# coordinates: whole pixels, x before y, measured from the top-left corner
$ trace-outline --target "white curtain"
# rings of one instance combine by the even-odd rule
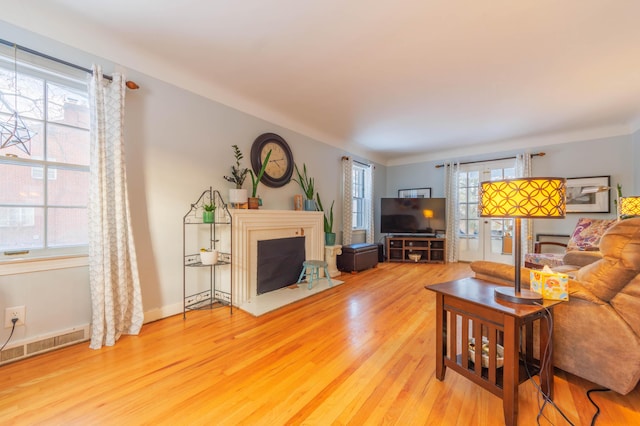
[[[374,243],[374,235],[375,231],[374,226],[374,219],[373,196],[374,192],[373,179],[374,168],[373,165],[369,165],[365,170],[364,175],[365,179],[364,180],[365,186],[364,190],[365,194],[365,219],[366,239],[366,243],[370,244]]]
[[[446,224],[446,242],[447,262],[458,262],[458,251],[459,245],[458,220],[459,216],[458,203],[458,176],[460,166],[458,162],[449,162],[445,164],[445,185],[446,207],[446,213],[447,217]]]
[[[348,157],[343,157],[342,161],[343,175],[343,228],[342,245],[350,245],[352,242],[352,233],[353,225],[352,227],[353,211],[353,160]]]
[[[523,258],[526,253],[533,253],[533,223],[531,219],[526,219],[521,221],[521,246],[523,249],[521,253]],[[516,155],[516,177],[532,177],[532,158],[530,152]]]
[[[122,334],[138,334],[143,322],[143,313],[139,278],[129,212],[124,155],[124,114],[125,80],[121,74],[114,73],[112,82],[105,80],[99,67],[94,66],[90,87],[91,137],[89,206],[89,274],[92,304],[91,349],[99,349],[104,345],[113,346]]]

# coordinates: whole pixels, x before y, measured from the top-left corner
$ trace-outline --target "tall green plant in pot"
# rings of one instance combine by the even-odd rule
[[[315,190],[314,181],[315,180],[307,175],[307,171],[306,164],[303,164],[303,173],[301,174],[297,166],[295,166],[297,177],[292,179],[299,184],[305,196],[304,207],[305,211],[315,211],[317,210],[314,199]]]
[[[238,207],[242,204],[246,203],[248,198],[247,190],[242,188],[244,182],[249,171],[249,169],[241,166],[240,162],[244,158],[242,153],[237,145],[231,145],[234,151],[235,165],[231,166],[231,176],[224,176],[224,179],[231,183],[235,184],[235,188],[229,191],[229,201],[234,207]]]
[[[335,245],[336,235],[333,231],[333,221],[334,223],[333,209],[335,200],[333,200],[328,215],[325,211],[324,218],[325,245],[330,246]],[[319,210],[324,212],[324,210],[319,193],[317,193],[316,197],[318,209]]]
[[[252,181],[252,195],[249,199],[249,209],[258,209],[259,205],[259,200],[257,196],[257,189],[260,181],[264,173],[269,161],[272,152],[273,151],[269,150],[263,161],[261,168],[256,177],[253,172],[254,171],[250,170],[249,171]]]

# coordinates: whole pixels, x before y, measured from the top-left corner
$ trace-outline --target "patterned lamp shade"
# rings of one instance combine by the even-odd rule
[[[640,196],[632,196],[630,197],[624,197],[620,198],[620,214],[623,216],[640,216]]]
[[[533,177],[531,178],[520,178],[498,181],[486,181],[481,183],[479,209],[481,217],[528,218],[561,218],[565,216],[566,200],[566,180],[562,178]]]

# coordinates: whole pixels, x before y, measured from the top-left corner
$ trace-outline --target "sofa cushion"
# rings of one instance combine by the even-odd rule
[[[640,336],[640,273],[615,296],[611,299],[610,304],[629,325],[633,329],[636,334]]]
[[[601,239],[600,248],[603,258],[580,269],[577,276],[578,280],[582,281],[584,286],[601,299],[608,302],[632,280],[640,271],[640,218],[622,220],[609,229]]]
[[[538,268],[541,269],[545,266],[549,266],[550,268],[554,268],[560,266],[564,264],[563,260],[564,260],[565,253],[526,253],[524,259],[525,265]]]
[[[599,251],[586,251],[575,250],[566,252],[563,257],[563,265],[571,265],[581,267],[588,265],[602,258],[602,253]]]
[[[573,233],[568,241],[566,251],[579,250],[591,250],[596,249],[599,245],[601,238],[606,231],[617,222],[615,219],[608,220],[602,219],[580,218],[577,223]]]

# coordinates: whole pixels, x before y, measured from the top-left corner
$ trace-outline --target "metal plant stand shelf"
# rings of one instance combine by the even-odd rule
[[[186,319],[186,312],[192,310],[212,309],[220,307],[228,306],[232,314],[232,292],[231,243],[232,217],[224,200],[218,191],[210,187],[202,193],[196,202],[192,204],[183,219],[183,318]],[[218,251],[217,261],[211,265],[202,263],[200,254],[201,248]],[[204,206],[211,204],[216,206],[212,222],[208,223],[203,221]]]

